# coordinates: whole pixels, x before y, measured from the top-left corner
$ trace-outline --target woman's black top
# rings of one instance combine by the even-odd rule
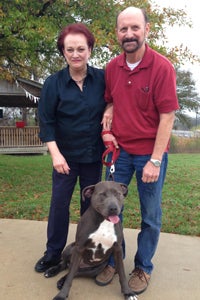
[[[83,84],[83,92],[71,77],[69,73],[69,68],[67,67],[48,77],[43,86],[39,103],[38,109],[40,125],[40,131],[39,136],[42,142],[46,142],[55,141],[60,151],[68,161],[87,163],[94,162],[100,160],[104,149],[103,143],[101,137],[101,132],[102,128],[101,123],[102,117],[106,104],[104,98],[105,83],[104,78],[104,70],[88,66],[87,69],[87,75]]]

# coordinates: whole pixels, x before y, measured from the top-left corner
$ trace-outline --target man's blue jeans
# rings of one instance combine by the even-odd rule
[[[152,259],[155,253],[157,246],[159,238],[161,226],[162,212],[161,206],[162,196],[162,190],[166,174],[166,171],[168,163],[168,154],[164,153],[160,170],[160,174],[157,182],[151,183],[144,183],[141,178],[144,166],[150,159],[151,155],[135,155],[129,154],[121,148],[120,151],[120,155],[115,164],[114,181],[119,182],[129,185],[134,174],[135,174],[136,178],[140,204],[141,216],[141,230],[138,236],[137,244],[138,248],[134,259],[135,267],[138,267],[150,275],[153,269]],[[114,261],[112,256],[109,263],[109,264],[114,266]],[[109,168],[107,168],[106,173],[106,177],[109,178]],[[111,159],[109,154],[108,161]],[[122,215],[121,218],[122,221]]]

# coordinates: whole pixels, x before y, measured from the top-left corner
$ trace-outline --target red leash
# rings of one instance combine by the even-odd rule
[[[104,152],[102,156],[102,162],[105,166],[109,167],[113,166],[118,157],[120,153],[120,149],[115,147],[115,146],[112,141],[105,141],[104,144],[105,145],[107,149]],[[112,158],[110,162],[107,162],[105,159],[108,154],[112,152],[113,153],[112,156]],[[113,132],[109,131],[104,130],[103,132],[102,130],[102,136],[106,134],[113,134],[111,133]]]
[[[115,147],[113,143],[114,142],[104,142],[104,144],[107,148],[104,152],[102,156],[102,162],[105,166],[110,167],[114,164],[118,157],[120,153],[120,149]],[[105,159],[108,154],[112,152],[113,153],[112,156],[112,158],[110,162],[107,162]]]

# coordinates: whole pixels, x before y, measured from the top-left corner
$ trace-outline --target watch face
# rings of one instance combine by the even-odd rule
[[[154,160],[152,159],[150,160],[154,166],[159,167],[160,167],[161,163],[159,160]]]

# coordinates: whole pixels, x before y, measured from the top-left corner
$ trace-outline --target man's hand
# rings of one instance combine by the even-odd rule
[[[160,167],[157,167],[153,165],[149,160],[144,167],[143,169],[142,180],[145,183],[152,183],[157,181],[160,173]]]
[[[119,146],[116,139],[112,133],[113,132],[109,132],[109,130],[107,134],[107,131],[102,131],[102,138],[104,143],[106,147],[110,147],[108,146],[107,145],[108,141],[109,143],[113,143],[116,148],[117,148],[118,150]]]

